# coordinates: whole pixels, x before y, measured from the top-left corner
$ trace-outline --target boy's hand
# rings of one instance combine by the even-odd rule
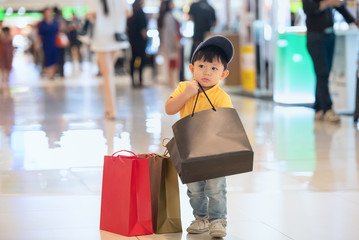
[[[184,91],[184,92],[188,97],[189,98],[197,94],[199,90],[199,86],[197,81],[194,79],[192,79],[186,86],[186,87]]]
[[[181,109],[185,104],[188,100],[188,99],[197,94],[199,90],[199,86],[197,81],[193,78],[186,86],[182,93],[180,94],[176,97],[171,97],[167,100],[165,108],[167,114],[171,115],[175,114],[181,110]]]

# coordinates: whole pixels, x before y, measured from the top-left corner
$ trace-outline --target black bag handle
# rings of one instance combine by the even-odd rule
[[[216,110],[212,103],[207,95],[199,82],[197,82],[200,87],[202,91],[205,95],[207,99],[211,105],[213,110],[216,111]],[[193,109],[191,117],[192,116],[193,118],[194,114],[194,113],[196,106],[199,94],[200,94],[200,93],[199,89],[197,95]]]

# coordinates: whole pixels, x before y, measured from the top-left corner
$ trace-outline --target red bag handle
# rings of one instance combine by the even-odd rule
[[[135,156],[137,156],[134,152],[126,150],[121,150],[119,151],[118,151],[112,154],[112,157],[114,157],[114,155],[120,152],[127,152],[133,154]]]
[[[115,156],[114,155],[121,152],[127,152],[133,154],[136,158],[137,156],[134,152],[126,150],[121,150],[119,151],[118,151],[114,153],[113,153],[111,157],[112,157],[112,159],[113,161]],[[118,156],[119,158],[122,163],[124,163],[124,162],[121,158],[119,154]]]

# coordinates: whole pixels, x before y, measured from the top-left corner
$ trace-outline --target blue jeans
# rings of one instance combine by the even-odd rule
[[[334,33],[307,32],[307,48],[310,55],[313,61],[316,78],[316,87],[314,108],[316,111],[323,110],[324,112],[332,108],[332,102],[331,97],[329,91],[329,75],[331,70],[334,53],[335,41],[335,37]]]
[[[226,178],[224,177],[219,178],[211,179],[187,184],[188,189],[187,193],[190,199],[190,203],[193,209],[193,214],[202,217],[208,215],[209,217],[209,222],[218,219],[226,219],[227,212],[226,187]]]

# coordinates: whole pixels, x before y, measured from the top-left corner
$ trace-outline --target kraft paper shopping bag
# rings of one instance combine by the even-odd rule
[[[182,232],[181,222],[180,202],[178,182],[178,178],[176,170],[174,167],[172,162],[168,156],[155,154],[150,154],[148,158],[149,160],[149,166],[151,189],[152,217],[153,229],[154,233],[167,233]],[[149,155],[138,155],[144,157]]]
[[[179,120],[172,126],[174,136],[166,145],[172,160],[181,179],[182,183],[187,183],[241,173],[252,171],[253,167],[253,152],[244,128],[237,112],[234,108],[215,108],[210,101],[213,108],[195,113],[193,108],[193,114],[185,117]]]

